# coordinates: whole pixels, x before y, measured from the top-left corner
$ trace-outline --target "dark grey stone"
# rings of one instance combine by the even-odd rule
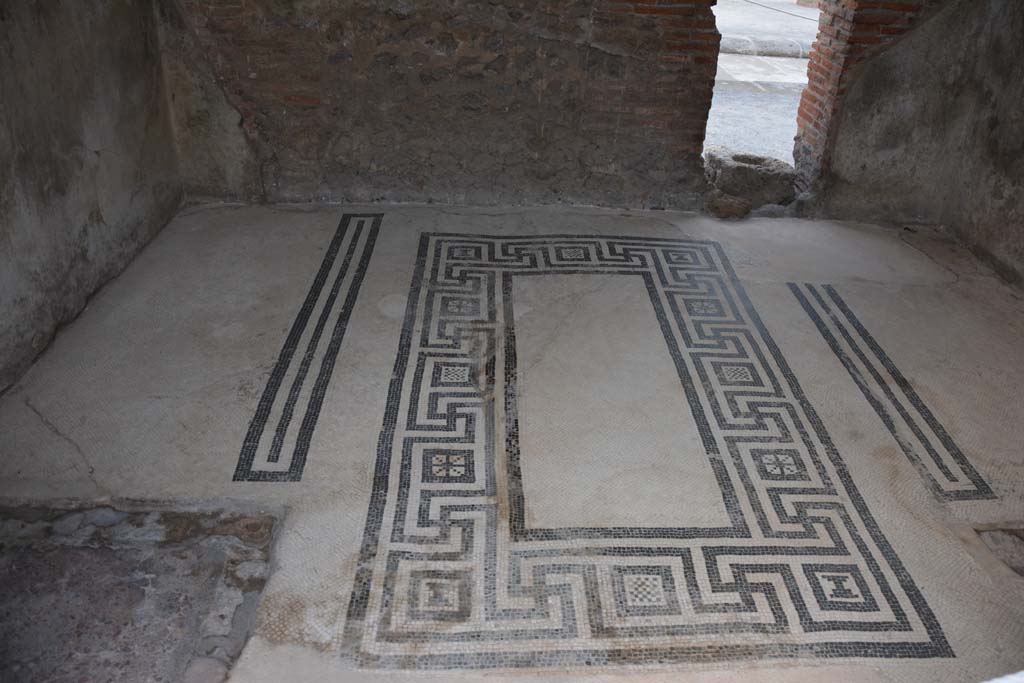
[[[766,204],[751,211],[751,217],[770,218],[780,218],[790,216],[791,212],[788,206],[777,204]]]
[[[217,659],[209,657],[202,657],[191,660],[182,678],[182,683],[220,683],[225,680],[229,669],[225,663]]]
[[[262,513],[118,511],[108,508],[67,512],[20,508],[0,510],[0,680],[8,683],[179,681],[210,683],[222,681],[234,657],[238,655],[255,620],[255,608],[266,577],[276,517]]]
[[[993,553],[999,559],[1017,573],[1024,576],[1024,529],[1007,529],[1003,530],[996,530],[980,531],[979,535],[983,541]]]
[[[107,507],[102,507],[86,511],[83,515],[83,520],[84,524],[89,524],[100,527],[108,527],[119,523],[125,519],[129,513],[117,510]]]
[[[753,208],[768,204],[786,204],[792,201],[795,195],[794,185],[795,177],[795,169],[790,165],[780,160],[758,155],[736,152],[720,146],[705,150],[705,168],[708,179],[714,187],[726,194],[746,199]]]
[[[84,515],[79,512],[76,512],[65,515],[53,523],[52,529],[55,534],[62,535],[67,535],[72,534],[79,529],[82,523]]]

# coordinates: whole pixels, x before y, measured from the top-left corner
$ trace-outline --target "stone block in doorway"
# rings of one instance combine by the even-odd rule
[[[794,184],[796,176],[795,169],[789,164],[777,159],[734,151],[723,147],[713,147],[705,150],[705,172],[708,180],[714,188],[705,204],[707,210],[714,215],[724,218],[738,218],[761,206],[770,205],[783,206],[792,202],[795,196]],[[740,213],[744,205],[750,208]]]
[[[0,679],[9,683],[166,680],[211,683],[223,681],[246,641],[268,573],[270,549],[279,515],[263,511],[121,510],[112,508],[60,509],[0,508]]]

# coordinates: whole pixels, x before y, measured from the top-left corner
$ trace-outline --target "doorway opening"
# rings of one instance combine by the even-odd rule
[[[723,147],[733,151],[773,158],[793,165],[794,138],[797,131],[797,114],[802,93],[807,84],[808,59],[818,31],[819,12],[816,0],[718,0],[714,10],[717,27],[722,37],[712,103],[707,124],[705,148]]]

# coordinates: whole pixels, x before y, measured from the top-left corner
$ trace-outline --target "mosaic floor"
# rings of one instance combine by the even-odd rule
[[[538,680],[674,680],[735,675],[798,679],[979,680],[1024,668],[1024,580],[991,554],[974,530],[1024,527],[1024,405],[1024,301],[967,254],[938,236],[860,225],[774,219],[728,224],[686,214],[545,209],[485,210],[377,206],[337,208],[200,207],[186,211],[60,337],[22,382],[0,399],[0,471],[6,496],[22,499],[107,498],[265,501],[289,506],[257,628],[231,678],[236,681],[393,679],[458,676]]]

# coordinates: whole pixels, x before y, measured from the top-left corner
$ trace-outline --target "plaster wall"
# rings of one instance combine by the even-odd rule
[[[79,314],[91,293],[122,270],[136,252],[168,221],[178,206],[181,195],[161,77],[159,44],[152,4],[127,0],[32,2],[28,0],[9,0],[0,5],[0,372],[0,391],[12,383],[49,341],[58,326]]]
[[[839,108],[840,114],[831,150],[831,166],[820,182],[821,211],[828,215],[891,222],[919,222],[945,225],[1011,280],[1019,280],[1024,270],[1024,98],[1024,4],[1001,0],[952,0],[891,48],[858,66]]]

